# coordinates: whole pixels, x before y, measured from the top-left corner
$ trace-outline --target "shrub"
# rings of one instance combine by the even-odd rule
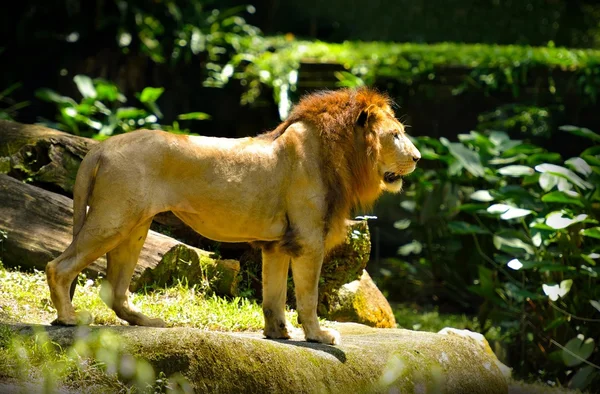
[[[458,142],[420,137],[415,141],[428,165],[418,170],[401,204],[408,216],[396,226],[409,232],[415,241],[400,247],[399,253],[430,267],[433,280],[447,289],[445,295],[465,304],[478,302],[478,318],[485,330],[495,325],[508,347],[510,364],[518,375],[563,383],[582,389],[599,380],[598,367],[600,356],[596,348],[600,324],[600,289],[597,285],[600,268],[597,264],[600,250],[600,136],[587,129],[564,125],[559,132],[589,139],[590,145],[578,157],[566,158],[524,141],[512,139],[501,131],[472,132],[458,136]]]

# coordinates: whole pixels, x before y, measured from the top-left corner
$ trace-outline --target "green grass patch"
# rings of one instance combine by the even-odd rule
[[[480,331],[480,326],[476,317],[468,316],[464,314],[442,314],[435,308],[432,310],[423,310],[423,308],[413,305],[398,304],[392,306],[397,323],[400,328],[415,330],[420,331],[437,332],[446,327],[450,327],[458,329],[467,329],[478,332]]]
[[[145,290],[132,294],[131,300],[136,307],[149,316],[162,318],[169,326],[192,327],[216,331],[261,331],[264,324],[261,306],[256,301],[243,298],[226,298],[213,295],[207,296],[179,282],[179,284],[172,287],[153,290]],[[25,273],[0,267],[0,321],[33,324],[46,324],[55,319],[55,310],[52,305],[44,273],[40,271]],[[125,325],[101,299],[101,280],[90,280],[81,275],[73,302],[77,310],[89,311],[94,317],[94,323],[104,325]],[[287,313],[287,319],[297,326],[297,313],[290,309]]]

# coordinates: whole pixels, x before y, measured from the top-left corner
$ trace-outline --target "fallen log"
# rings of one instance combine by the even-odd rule
[[[63,252],[72,240],[72,200],[67,197],[27,184],[6,175],[0,174],[0,240],[0,258],[5,266],[43,270],[48,262]],[[194,253],[202,256],[202,260],[205,264],[214,265],[213,271],[216,275],[215,289],[219,294],[236,295],[239,267],[239,262],[232,260],[222,260],[211,258],[209,253],[193,248],[165,235],[150,230],[134,273],[134,282],[146,269],[156,267],[170,250],[182,246]],[[89,276],[95,277],[106,272],[106,259],[102,257],[90,265],[84,272]]]

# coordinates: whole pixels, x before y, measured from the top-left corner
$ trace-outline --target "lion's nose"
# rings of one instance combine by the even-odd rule
[[[421,157],[420,153],[415,154],[413,156],[413,160],[415,163],[419,161]]]

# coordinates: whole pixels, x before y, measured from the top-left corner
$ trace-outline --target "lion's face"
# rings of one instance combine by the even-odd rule
[[[381,177],[381,186],[383,190],[391,192],[399,192],[402,187],[402,176],[409,174],[415,170],[417,162],[421,157],[420,153],[405,133],[404,126],[396,119],[391,111],[379,110],[377,116],[377,121],[375,124],[376,131],[379,139],[380,147],[378,166],[378,171]]]

